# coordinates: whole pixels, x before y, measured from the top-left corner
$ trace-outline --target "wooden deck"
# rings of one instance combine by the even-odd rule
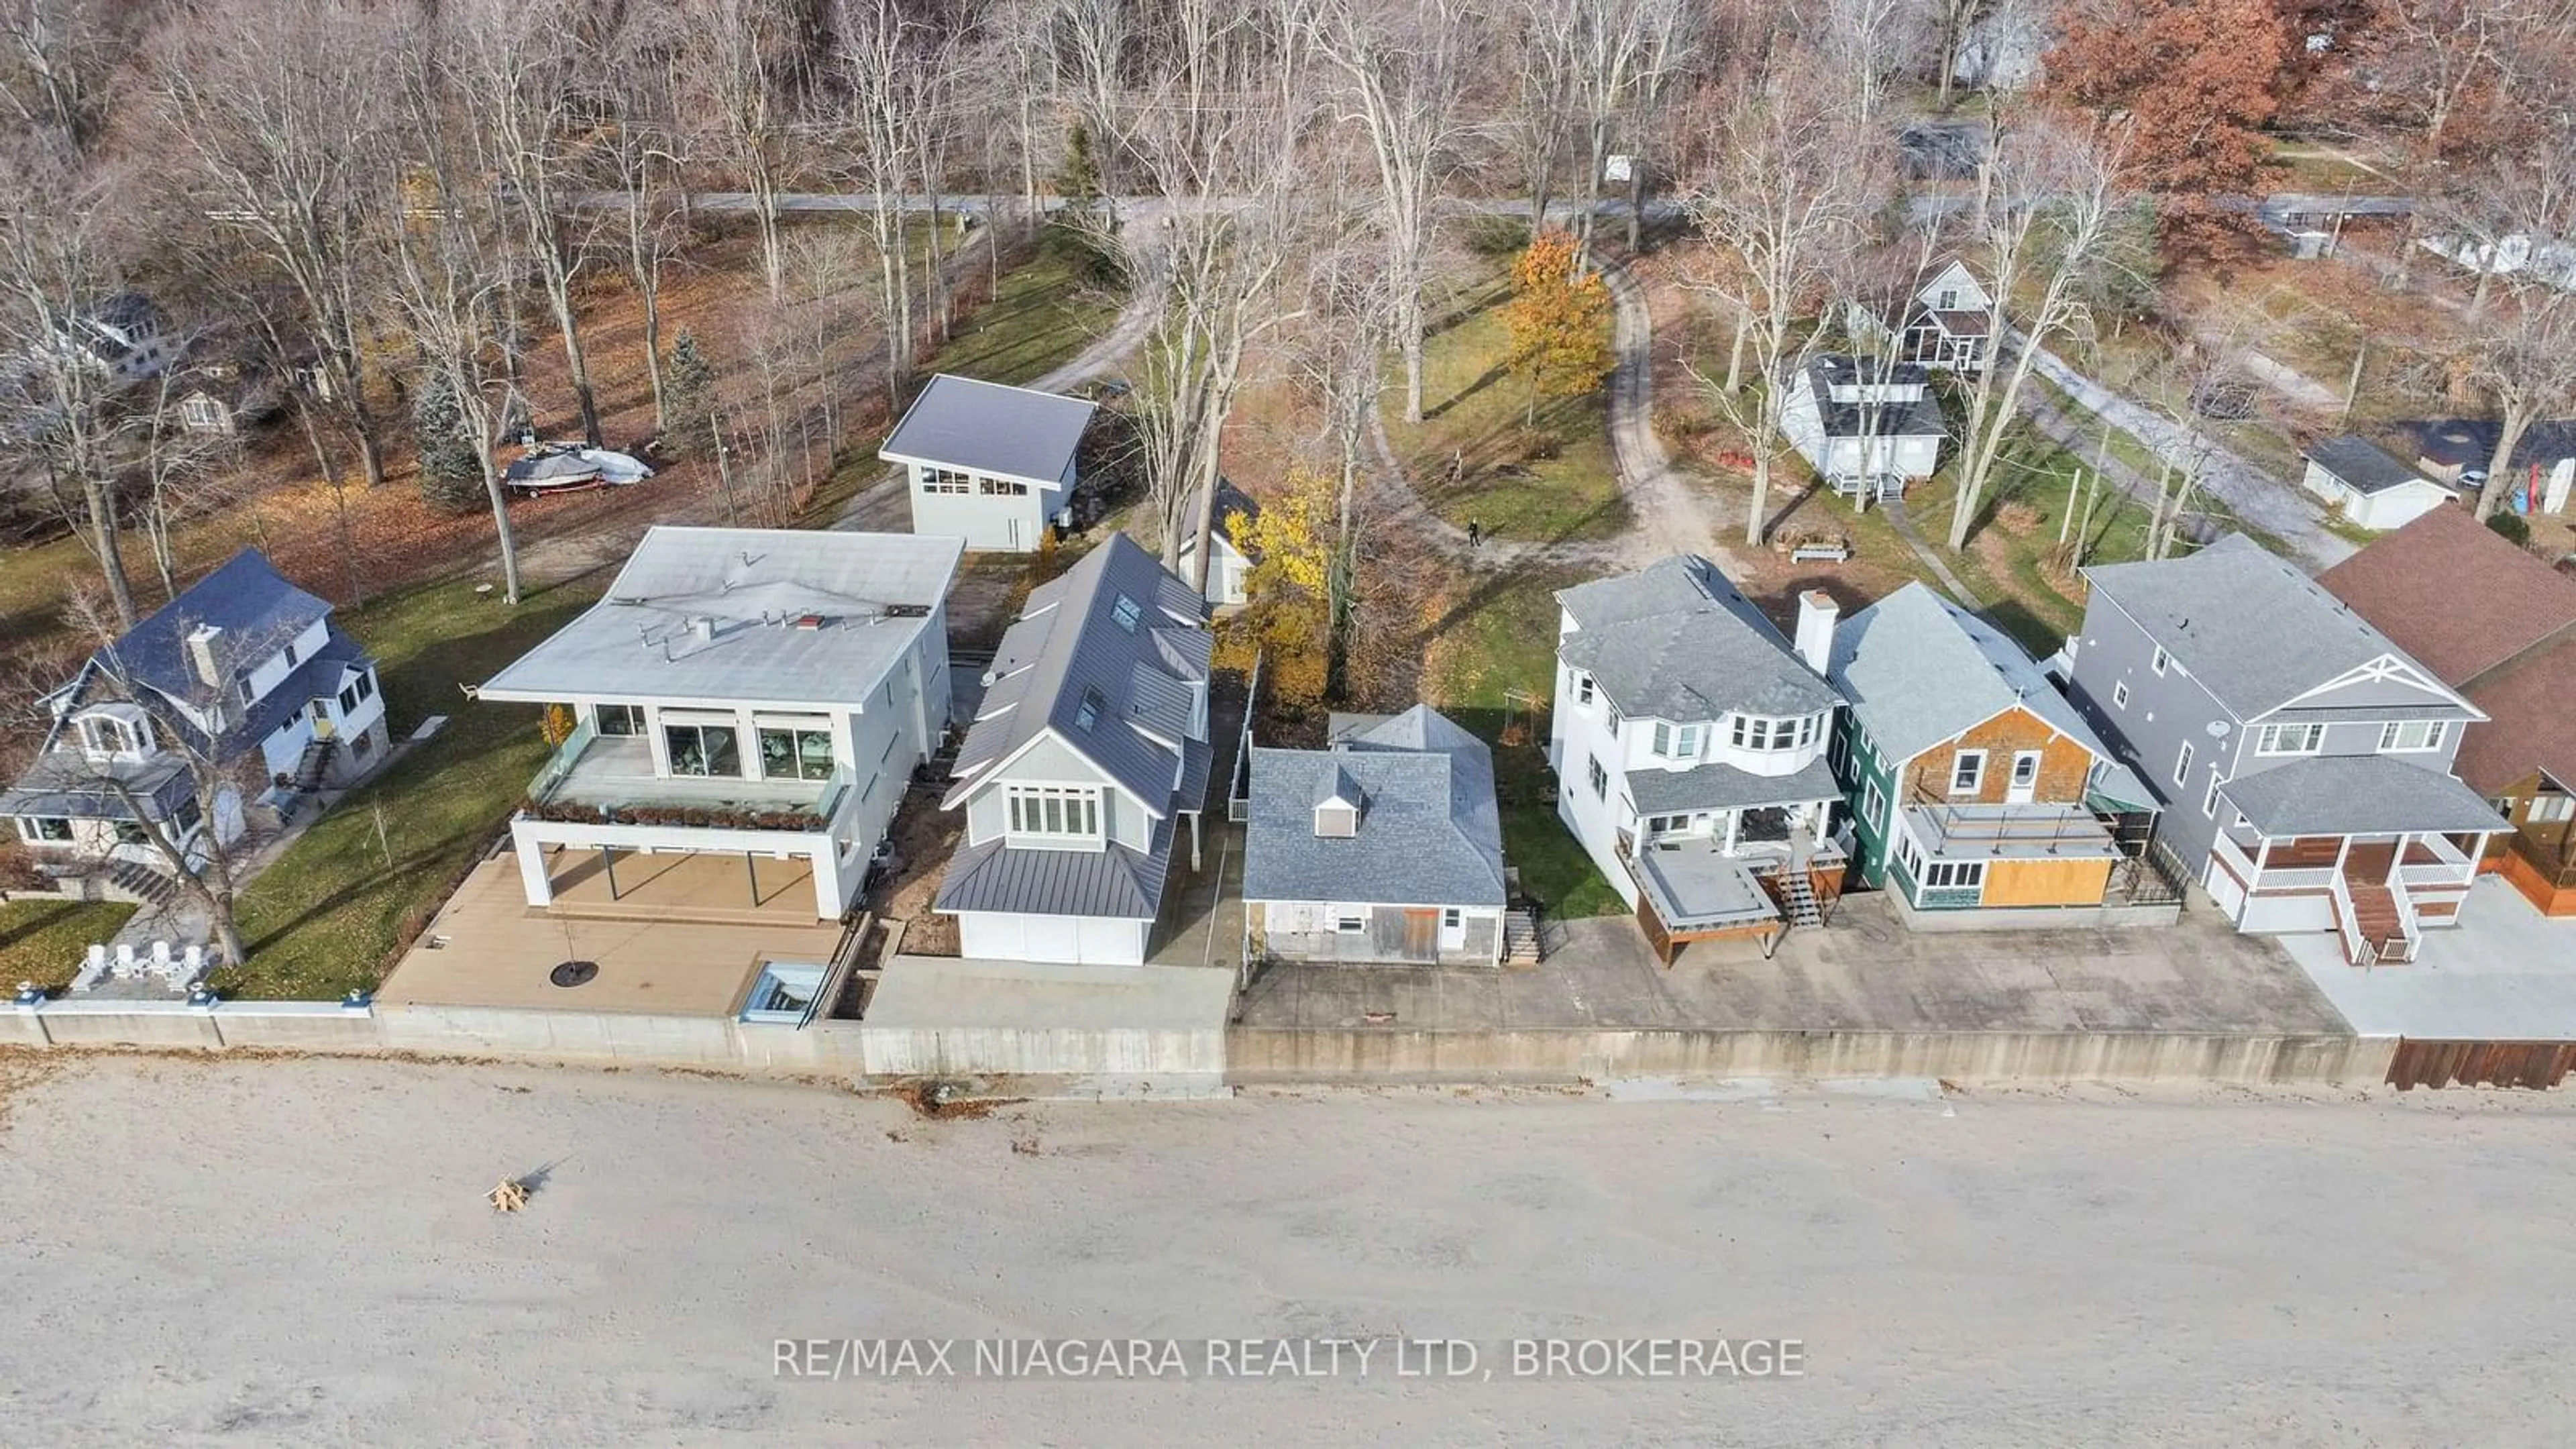
[[[837,923],[812,918],[810,883],[786,894],[796,908],[772,911],[746,922],[660,919],[606,919],[527,907],[514,854],[504,851],[478,865],[381,987],[376,999],[382,1004],[626,1012],[686,1016],[732,1015],[761,966],[768,961],[828,962],[843,928]],[[578,987],[557,987],[548,979],[553,967],[567,960],[595,961],[598,975]],[[731,885],[744,892],[740,860],[734,860]],[[649,857],[645,861],[691,860],[712,863],[701,857]],[[785,875],[789,862],[763,861]]]

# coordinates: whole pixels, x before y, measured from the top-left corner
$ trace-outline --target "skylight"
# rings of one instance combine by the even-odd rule
[[[1130,597],[1122,594],[1116,599],[1113,611],[1113,619],[1121,629],[1132,634],[1136,630],[1141,611],[1140,604]]]
[[[1074,722],[1076,727],[1087,732],[1093,729],[1105,702],[1097,690],[1087,689],[1080,702]]]

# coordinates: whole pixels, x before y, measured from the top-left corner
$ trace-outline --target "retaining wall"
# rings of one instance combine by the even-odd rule
[[[2395,1047],[2394,1039],[2274,1034],[1596,1030],[1467,1032],[1237,1028],[1226,1034],[1227,1080],[1243,1084],[1317,1083],[1558,1084],[1644,1078],[1935,1078],[1961,1082],[2208,1082],[2250,1085],[2376,1084],[2384,1081]]]

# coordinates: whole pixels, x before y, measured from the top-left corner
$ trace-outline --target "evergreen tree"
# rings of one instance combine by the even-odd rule
[[[413,422],[419,455],[419,486],[423,500],[442,511],[462,513],[483,506],[486,501],[478,450],[482,444],[468,430],[462,406],[444,375],[434,370],[425,375],[413,392]]]
[[[691,330],[683,328],[675,339],[668,371],[668,414],[671,426],[662,446],[677,457],[701,457],[713,452],[712,420],[717,412],[715,370]]]

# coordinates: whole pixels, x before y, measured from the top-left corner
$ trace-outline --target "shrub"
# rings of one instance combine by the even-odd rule
[[[2529,523],[2519,514],[2506,510],[2500,510],[2486,520],[2488,528],[2518,547],[2528,547],[2532,534]]]
[[[1528,247],[1531,236],[1530,224],[1524,219],[1502,215],[1480,215],[1470,222],[1465,231],[1465,243],[1476,256],[1500,257],[1518,254]]]

